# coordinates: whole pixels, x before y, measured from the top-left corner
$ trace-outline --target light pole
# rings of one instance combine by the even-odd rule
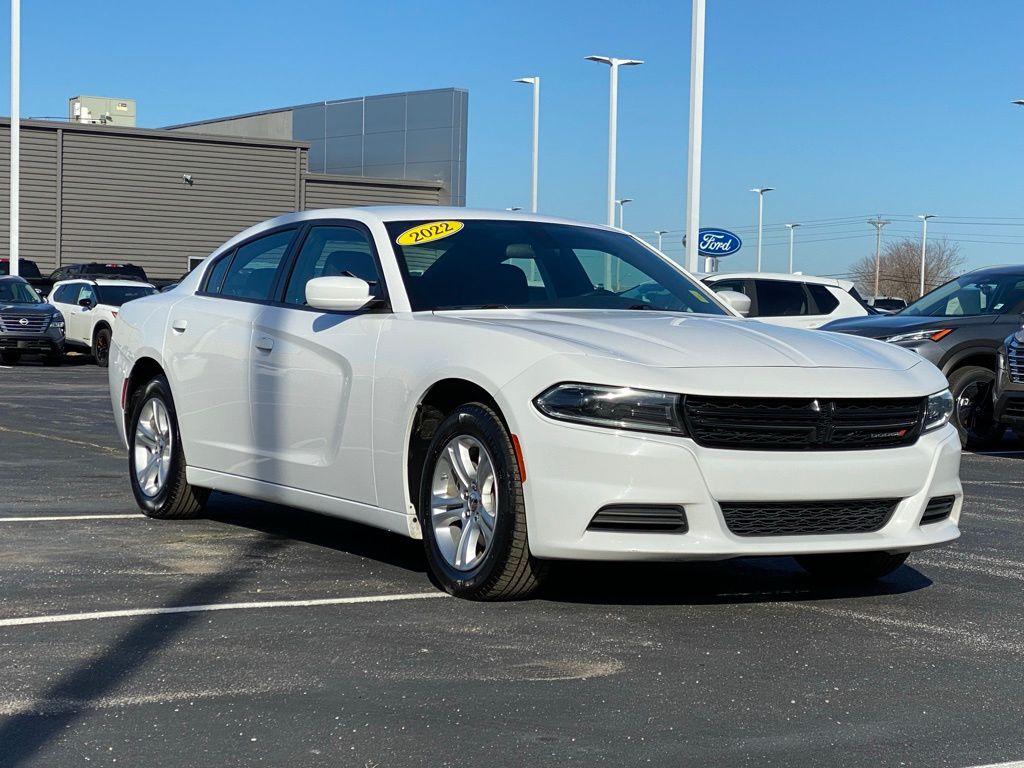
[[[616,199],[615,202],[619,207],[619,229],[624,229],[624,208],[626,204],[631,202],[634,200],[631,198]]]
[[[927,229],[928,220],[936,216],[933,214],[917,215],[922,222],[921,260],[920,275],[920,292],[919,296],[925,295],[925,277],[926,255]]]
[[[657,236],[657,249],[662,252],[662,241],[663,235],[669,232],[666,230],[657,230],[653,233]]]
[[[789,268],[789,273],[792,274],[794,270],[794,237],[795,229],[802,225],[798,223],[788,223],[785,225],[789,230],[789,260],[788,264]]]
[[[705,0],[692,0],[689,134],[686,210],[686,241],[689,245],[686,249],[686,265],[690,272],[697,272],[699,256],[699,222],[700,200],[704,56],[705,22]]]
[[[1013,100],[1012,103],[1020,106],[1024,106],[1024,99],[1020,99],[1022,100]]]
[[[592,55],[584,59],[610,65],[609,127],[608,168],[607,197],[607,213],[606,222],[608,226],[614,226],[614,211],[616,176],[617,133],[617,111],[618,69],[622,66],[630,66],[643,64],[643,60],[624,59]]]
[[[773,191],[775,188],[765,187],[751,189],[750,191],[758,194],[758,219],[757,240],[756,263],[756,271],[760,272],[762,268],[762,245],[763,223],[763,197],[766,192]]]
[[[882,220],[880,214],[874,219],[866,221],[876,228],[876,251],[875,268],[874,291],[874,298],[879,297],[880,261],[880,245],[882,228],[891,221],[886,220]]]
[[[540,76],[532,76],[516,79],[515,82],[533,84],[533,115],[532,138],[532,165],[531,188],[531,212],[537,213],[538,183],[539,139],[540,80]]]
[[[11,0],[11,72],[10,93],[11,101],[10,134],[10,176],[9,209],[10,220],[9,227],[9,273],[15,276],[19,275],[20,196],[20,0]]]

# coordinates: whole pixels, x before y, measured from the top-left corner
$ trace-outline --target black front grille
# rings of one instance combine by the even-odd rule
[[[948,518],[952,511],[955,501],[955,497],[951,495],[950,496],[936,497],[929,500],[921,520],[921,525],[932,523],[939,522]]]
[[[49,327],[50,317],[44,314],[31,313],[3,312],[0,316],[0,331],[18,334],[38,334],[43,332]]]
[[[886,525],[899,503],[900,499],[870,499],[858,500],[817,502],[721,502],[720,506],[727,526],[734,535],[747,537],[866,533],[877,531]]]
[[[1024,419],[1024,398],[1018,397],[1013,397],[1006,400],[1002,416],[1003,418],[1020,419]]]
[[[919,436],[927,398],[879,399],[736,398],[685,396],[683,410],[689,433],[698,444],[707,447],[741,450],[854,450],[898,447],[913,444]]]
[[[600,509],[595,515],[588,526],[588,530],[669,533],[685,533],[689,528],[684,508],[676,505],[608,505]]]
[[[1011,382],[1019,384],[1024,383],[1024,346],[1011,342],[1007,348],[1007,372]]]

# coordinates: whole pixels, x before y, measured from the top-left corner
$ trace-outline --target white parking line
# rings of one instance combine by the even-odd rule
[[[83,621],[156,615],[235,610],[343,605],[405,601],[449,597],[445,592],[430,592],[428,593],[413,593],[304,600],[290,600],[216,604],[118,610],[0,619],[0,627],[6,627]]]
[[[24,430],[21,430],[0,426],[0,432],[47,439],[80,446],[94,448],[110,454],[120,456],[124,455],[125,451],[121,449],[117,449],[89,442],[77,440],[55,435]]]
[[[56,521],[83,520],[116,519],[130,519],[145,518],[145,515],[137,513],[131,514],[109,514],[46,516],[36,516],[6,517],[0,518],[0,523],[21,522]]]
[[[1024,761],[1012,761],[1010,762],[972,766],[969,768],[1024,768]]]

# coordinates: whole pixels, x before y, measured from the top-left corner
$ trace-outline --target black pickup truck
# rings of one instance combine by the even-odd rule
[[[25,279],[36,291],[39,295],[45,298],[52,287],[54,281],[43,276],[35,262],[29,259],[19,258],[19,275]],[[10,262],[9,258],[0,258],[0,276],[5,276],[10,275]]]

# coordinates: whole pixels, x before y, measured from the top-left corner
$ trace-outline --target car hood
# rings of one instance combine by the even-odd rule
[[[835,334],[780,327],[745,319],[647,311],[557,310],[474,310],[436,313],[440,317],[479,324],[486,324],[510,332],[544,338],[557,351],[576,352],[657,367],[770,367],[849,368],[884,370],[907,370],[920,362],[921,358],[901,348]]]
[[[48,303],[38,304],[11,304],[0,302],[0,312],[10,312],[27,315],[39,314],[48,316],[53,314],[58,311],[54,306]]]
[[[865,317],[839,319],[822,326],[823,330],[879,339],[903,333],[948,327],[957,328],[967,325],[990,325],[997,321],[1000,316],[939,317],[898,314],[876,315]]]

